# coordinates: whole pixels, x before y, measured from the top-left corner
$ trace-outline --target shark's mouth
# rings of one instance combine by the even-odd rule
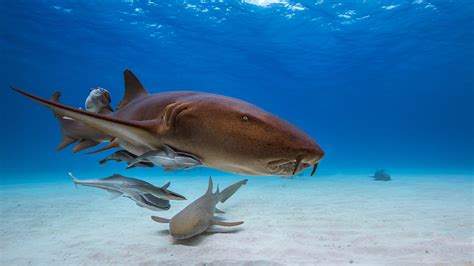
[[[301,162],[296,160],[290,161],[292,160],[287,160],[281,159],[283,160],[277,160],[273,161],[268,164],[267,168],[272,174],[276,175],[287,176],[291,176],[296,174],[300,172],[306,168],[310,166],[310,164]]]

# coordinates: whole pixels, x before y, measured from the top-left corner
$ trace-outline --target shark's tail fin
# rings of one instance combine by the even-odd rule
[[[67,174],[71,177],[76,188],[77,190],[78,188],[77,184],[78,180],[71,172],[70,172]]]
[[[246,184],[248,180],[249,179],[245,179],[233,184],[222,190],[222,192],[219,192],[219,190],[216,191],[216,194],[218,194],[220,203],[223,203],[235,193],[241,186]]]

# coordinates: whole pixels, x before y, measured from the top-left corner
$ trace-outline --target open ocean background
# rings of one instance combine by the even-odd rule
[[[409,0],[405,1],[288,1],[284,0],[146,1],[39,1],[0,1],[0,45],[1,125],[0,179],[3,183],[40,181],[44,179],[67,180],[66,172],[71,171],[85,177],[103,177],[116,172],[131,176],[147,175],[158,176],[163,172],[158,168],[125,170],[125,165],[111,162],[102,167],[96,162],[112,152],[104,152],[96,155],[72,154],[70,149],[54,152],[61,139],[58,124],[49,110],[11,91],[7,86],[14,85],[39,96],[48,97],[56,90],[63,92],[62,103],[78,107],[83,106],[90,87],[102,86],[111,92],[113,106],[119,103],[123,94],[122,71],[126,68],[133,70],[150,92],[181,90],[199,90],[231,96],[253,103],[295,124],[307,132],[319,143],[326,153],[316,176],[349,175],[370,175],[377,169],[385,169],[393,175],[462,175],[472,179],[474,160],[474,1]],[[174,175],[191,175],[226,174],[204,168],[179,172]]]

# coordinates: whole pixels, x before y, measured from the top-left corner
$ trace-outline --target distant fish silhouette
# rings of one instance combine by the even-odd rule
[[[369,176],[371,177],[376,181],[389,181],[391,180],[391,176],[389,174],[385,173],[385,170],[377,170],[374,174],[373,176]]]

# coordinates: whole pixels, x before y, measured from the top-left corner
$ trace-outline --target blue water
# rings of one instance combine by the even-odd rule
[[[299,126],[315,139],[327,153],[319,167],[318,175],[349,174],[369,174],[381,167],[395,174],[473,174],[474,156],[474,3],[470,1],[443,1],[421,0],[395,1],[225,1],[109,1],[0,1],[0,57],[1,113],[2,119],[0,163],[2,181],[8,178],[31,180],[41,178],[63,179],[68,171],[101,177],[116,172],[131,175],[148,174],[159,175],[162,171],[156,168],[124,171],[125,165],[110,163],[102,168],[97,162],[109,153],[94,155],[74,154],[68,149],[58,152],[53,149],[60,143],[59,126],[49,110],[30,101],[8,89],[9,84],[47,98],[56,90],[63,91],[62,102],[72,106],[83,106],[90,87],[103,86],[111,92],[114,106],[119,102],[123,94],[122,70],[128,68],[135,72],[149,91],[199,90],[236,97],[257,105]],[[190,173],[215,174],[215,170],[200,168]],[[176,175],[189,174],[180,170]]]

